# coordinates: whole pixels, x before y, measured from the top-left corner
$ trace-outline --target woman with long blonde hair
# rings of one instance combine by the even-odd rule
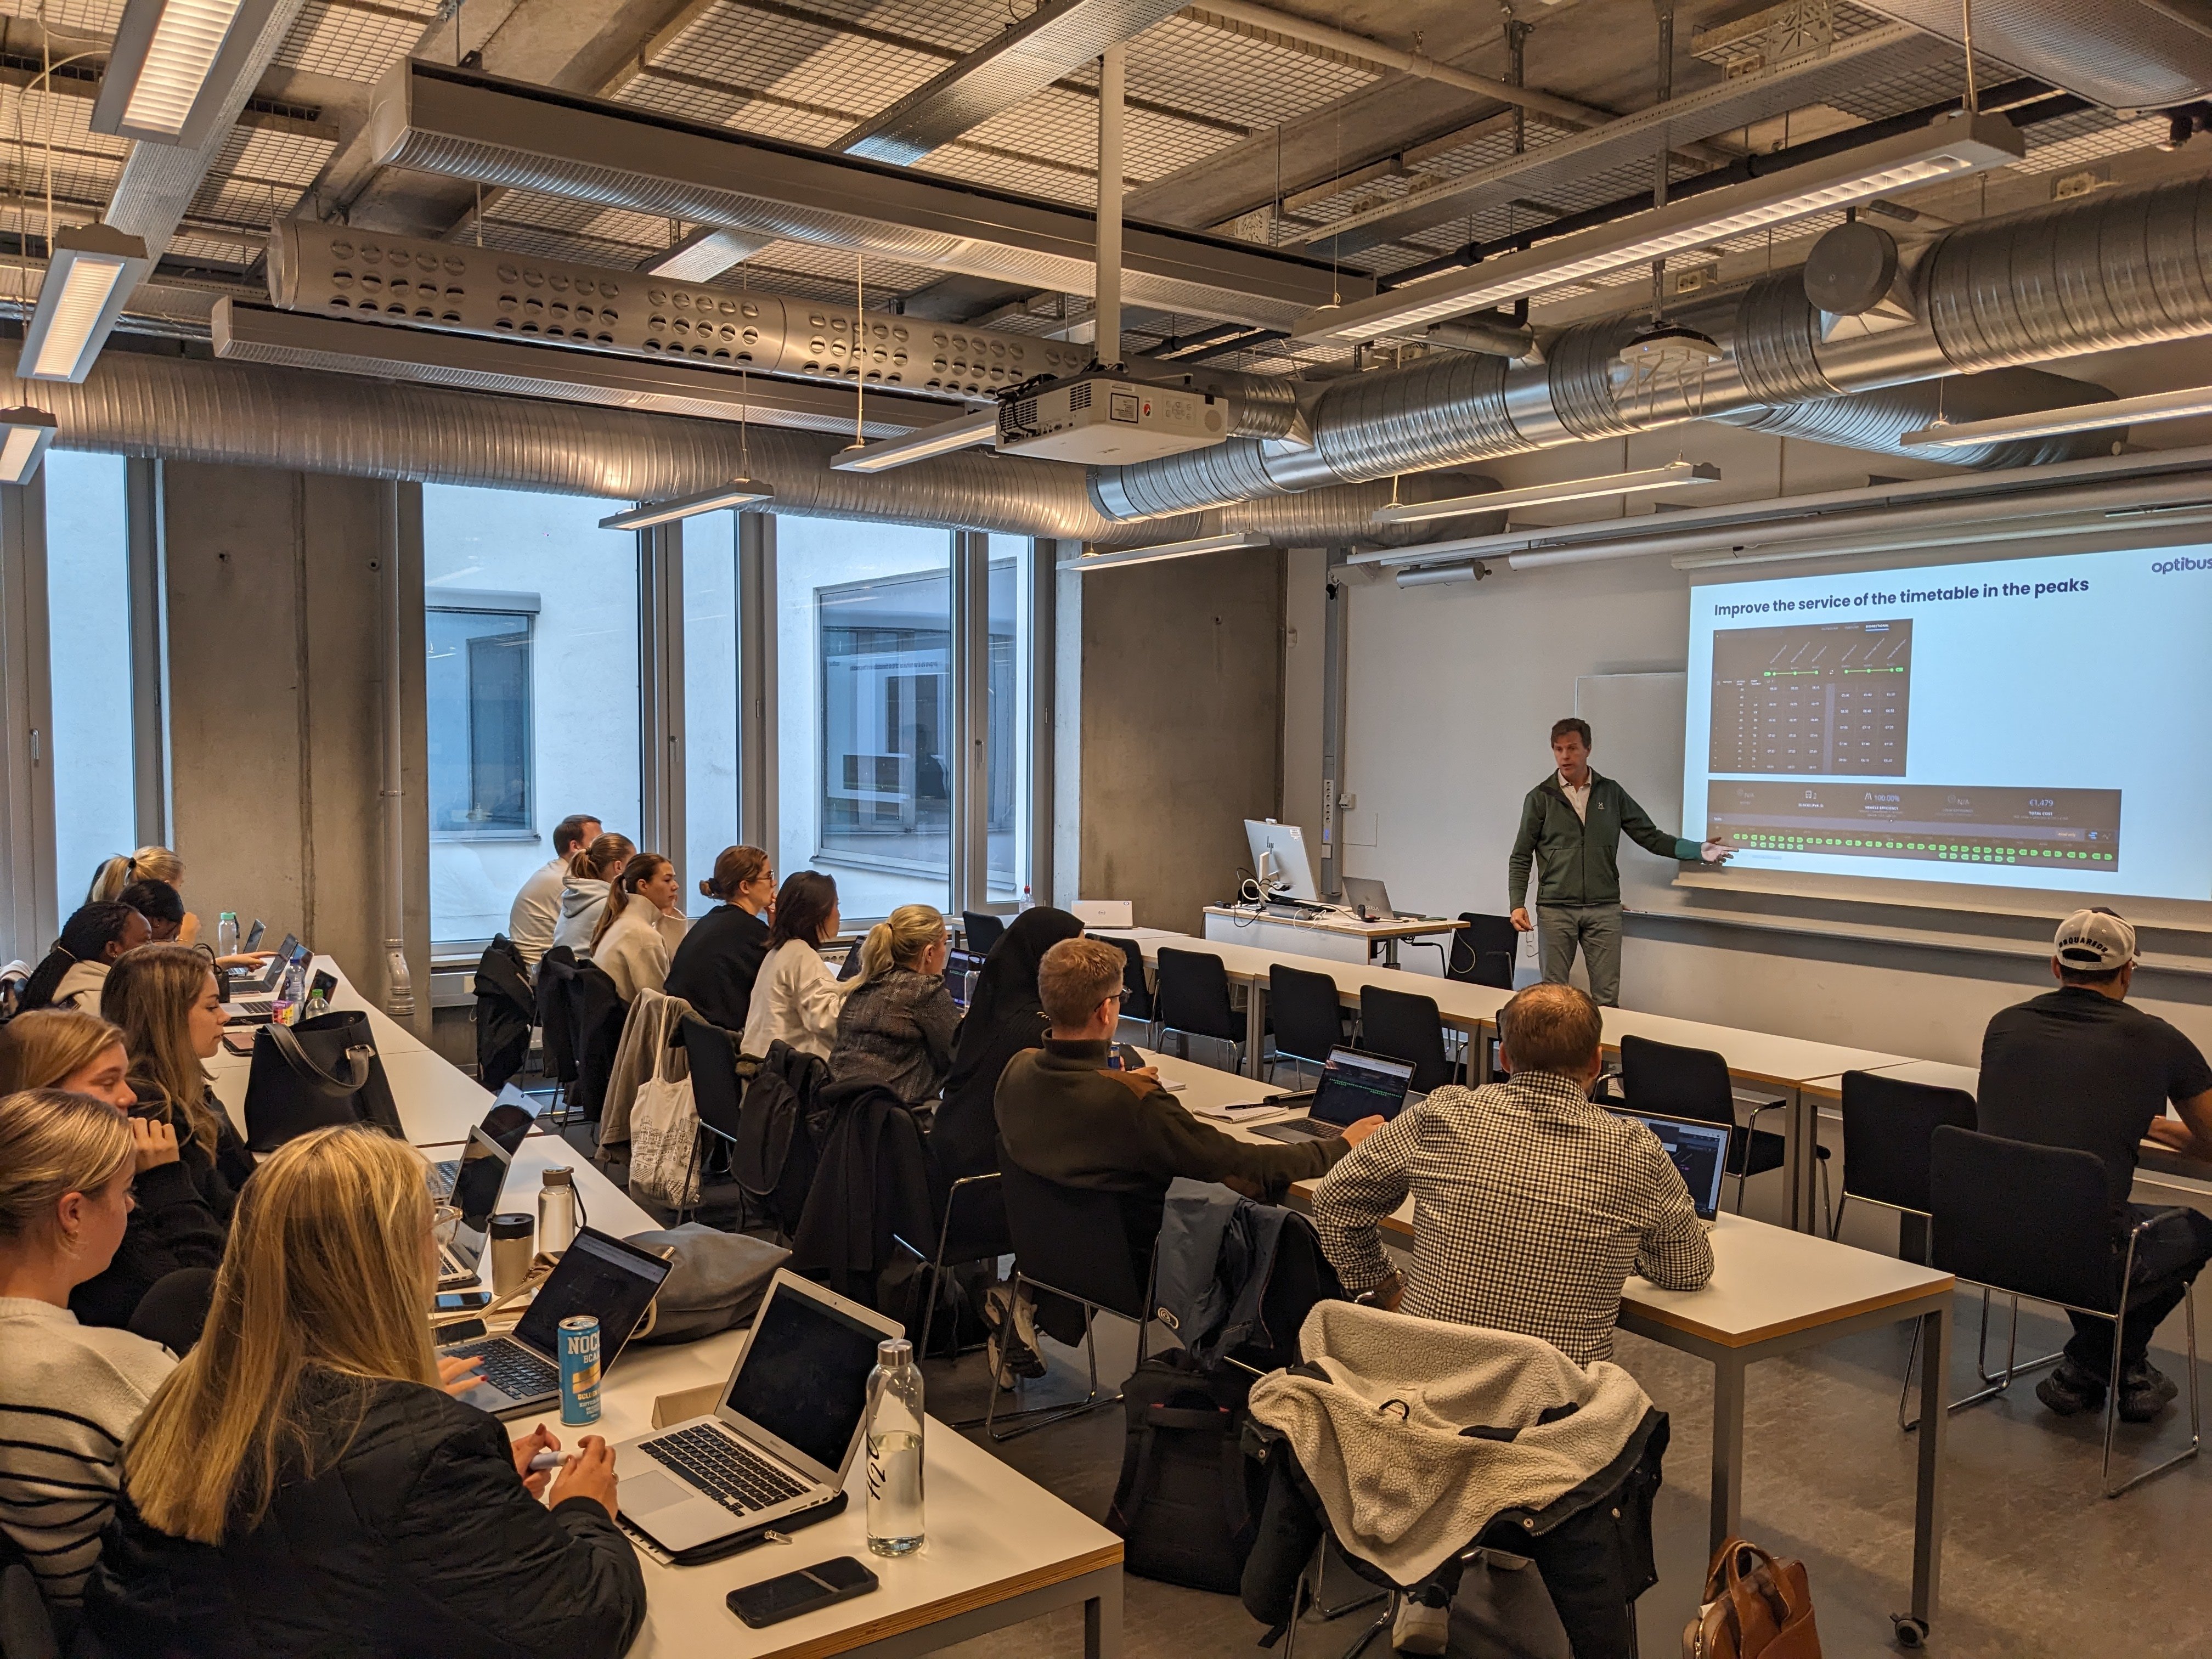
[[[425,1655],[498,1650],[543,1659],[617,1659],[637,1633],[646,1606],[634,1549],[617,1526],[614,1460],[600,1437],[585,1437],[540,1504],[531,1461],[560,1443],[542,1426],[513,1443],[495,1419],[441,1392],[428,1321],[437,1261],[422,1156],[380,1133],[344,1127],[291,1140],[264,1163],[241,1199],[203,1340],[160,1389],[122,1451],[123,1492],[108,1548],[86,1594],[93,1629],[112,1650],[209,1659],[295,1654]]]
[[[238,1194],[254,1164],[207,1078],[204,1064],[219,1048],[224,1018],[213,969],[204,953],[186,945],[145,945],[118,960],[104,987],[102,1009],[124,1036],[135,1117],[150,1125],[174,1156],[143,1171],[137,1189],[137,1206],[121,1246],[106,1270],[78,1287],[71,1305],[87,1324],[126,1326],[155,1282],[182,1268],[214,1268],[220,1260]]]
[[[117,1453],[175,1361],[162,1347],[130,1332],[82,1327],[68,1307],[74,1287],[104,1268],[125,1232],[138,1149],[131,1121],[106,1102],[40,1087],[0,1094],[0,1528],[18,1547],[52,1607],[73,1609],[95,1558],[118,1486]]]
[[[839,1014],[830,1066],[835,1083],[881,1085],[912,1106],[936,1096],[950,1073],[962,1017],[942,979],[949,952],[949,935],[942,914],[927,904],[902,905],[872,929],[862,944],[860,969]]]
[[[166,848],[149,845],[129,854],[113,855],[101,861],[96,868],[86,900],[87,903],[118,901],[128,884],[139,880],[158,880],[180,888],[185,869],[179,854]]]

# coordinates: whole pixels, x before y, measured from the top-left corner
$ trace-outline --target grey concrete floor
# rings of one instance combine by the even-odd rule
[[[2057,1420],[2034,1400],[2031,1376],[2002,1398],[1953,1416],[1948,1448],[1942,1608],[1927,1650],[1962,1659],[2073,1655],[2199,1656],[2212,1652],[2212,1587],[2203,1565],[2212,1532],[2212,1463],[2189,1463],[2113,1502],[2099,1495],[2100,1419]],[[1899,1326],[1754,1367],[1748,1380],[1745,1531],[1753,1540],[1807,1563],[1826,1655],[1893,1653],[1889,1614],[1907,1608],[1913,1515],[1914,1438],[1899,1431],[1894,1417],[1907,1338]],[[1672,1419],[1673,1438],[1656,1521],[1661,1579],[1638,1604],[1642,1652],[1674,1655],[1705,1571],[1711,1389],[1710,1368],[1681,1352],[1624,1334],[1617,1357]],[[1261,1632],[1234,1599],[1130,1577],[1125,1584],[1125,1652],[1131,1659],[1253,1653]],[[1121,1415],[1109,1410],[994,1447],[996,1454],[1086,1513],[1103,1517],[1123,1449]],[[1081,1654],[1080,1620],[1071,1612],[945,1650],[965,1659]],[[987,1383],[981,1355],[928,1365],[929,1410],[942,1421],[982,1413]],[[1023,1389],[1024,1404],[1079,1396],[1084,1383],[1079,1355],[1048,1344],[1051,1375]],[[2187,1441],[2185,1400],[2149,1429],[2121,1429],[2123,1452],[2171,1454]],[[1103,1374],[1118,1379],[1133,1363],[1133,1327],[1102,1320]],[[1954,1397],[1970,1382],[1978,1297],[1960,1297]],[[1365,1619],[1358,1614],[1302,1639],[1300,1653],[1335,1659]],[[2062,1322],[2031,1314],[2023,1322],[2021,1355],[2049,1353],[2066,1334]],[[2179,1380],[2179,1315],[2160,1335],[2175,1348],[2154,1358]]]

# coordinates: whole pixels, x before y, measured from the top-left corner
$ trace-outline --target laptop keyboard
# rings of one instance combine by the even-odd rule
[[[447,1356],[480,1358],[484,1380],[518,1402],[558,1391],[560,1382],[558,1368],[509,1339],[497,1337],[458,1345],[443,1352]]]
[[[701,1424],[643,1443],[642,1450],[681,1474],[699,1489],[735,1512],[763,1510],[802,1495],[809,1489],[750,1450],[738,1440],[710,1424]]]
[[[272,998],[236,1001],[229,1006],[234,1014],[257,1015],[273,1014],[275,1006]]]
[[[433,1200],[442,1200],[451,1196],[454,1188],[459,1164],[458,1161],[447,1160],[430,1164],[426,1170],[426,1182]]]

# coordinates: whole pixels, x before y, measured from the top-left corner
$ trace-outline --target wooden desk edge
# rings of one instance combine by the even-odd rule
[[[1121,1564],[1124,1547],[1119,1540],[1089,1553],[934,1601],[918,1604],[875,1620],[820,1636],[791,1647],[771,1650],[773,1659],[825,1659],[975,1611]]]
[[[1673,1310],[1646,1303],[1622,1299],[1620,1323],[1630,1329],[1630,1317],[1675,1329],[1724,1347],[1748,1348],[1771,1340],[1955,1291],[1955,1276],[1942,1275],[1923,1283],[1824,1309],[1820,1312],[1740,1333],[1723,1333]]]

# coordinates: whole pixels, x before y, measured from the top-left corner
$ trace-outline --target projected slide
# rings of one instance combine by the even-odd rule
[[[1723,836],[1740,848],[1735,867],[2129,896],[2212,900],[2212,550],[2161,548],[1693,586],[1683,800],[1687,836]]]

